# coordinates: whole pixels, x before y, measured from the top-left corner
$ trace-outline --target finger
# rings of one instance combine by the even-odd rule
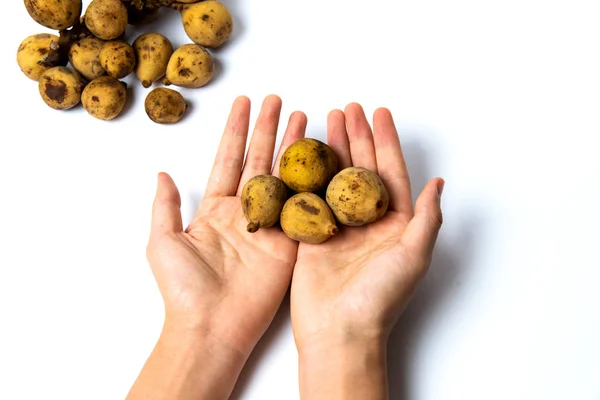
[[[366,118],[363,108],[357,103],[352,103],[346,107],[345,112],[348,136],[349,138],[351,158],[353,166],[365,168],[373,172],[377,173],[377,166],[372,132],[369,124]]]
[[[390,208],[397,211],[412,217],[413,211],[410,180],[405,161],[403,155],[397,130],[391,113],[388,109],[380,108],[374,112],[374,138],[378,171],[390,195]]]
[[[441,208],[441,196],[444,186],[444,182],[441,178],[437,178],[430,181],[423,190],[416,201],[414,218],[408,224],[402,237],[403,243],[415,252],[416,256],[426,261],[425,266],[428,266],[443,220]]]
[[[352,166],[352,162],[350,152],[350,145],[346,127],[346,121],[344,113],[340,110],[334,110],[329,113],[327,120],[328,134],[328,144],[337,156],[340,170]]]
[[[258,175],[269,174],[272,168],[273,157],[282,104],[281,100],[278,96],[270,95],[264,101],[253,133],[243,169],[237,192],[240,195],[244,185],[251,178]]]
[[[233,196],[236,192],[238,186],[242,168],[249,126],[250,110],[251,105],[250,101],[247,97],[241,96],[236,99],[232,107],[226,127],[221,140],[205,193],[206,198],[222,196]]]
[[[152,212],[151,235],[158,235],[168,233],[181,232],[183,229],[181,211],[181,201],[179,192],[171,177],[165,173],[159,173],[157,181],[157,189]]]
[[[292,113],[289,120],[288,125],[280,146],[272,172],[273,176],[279,177],[279,172],[281,159],[286,149],[296,141],[305,137],[307,122],[307,117],[302,111],[297,111]]]

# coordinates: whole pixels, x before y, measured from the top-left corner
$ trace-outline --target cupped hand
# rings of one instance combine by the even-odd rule
[[[389,110],[380,108],[375,112],[372,130],[360,105],[351,103],[343,112],[339,110],[331,112],[328,118],[328,142],[338,157],[342,168],[353,166],[366,168],[380,175],[390,195],[389,209],[383,220],[361,227],[341,227],[339,234],[320,245],[300,244],[292,284],[291,299],[293,331],[300,352],[314,345],[322,350],[347,340],[384,342],[429,266],[433,249],[442,221],[440,199],[444,183],[442,179],[434,179],[427,184],[413,207],[410,182],[394,121]]]
[[[152,227],[147,252],[149,261],[165,303],[166,323],[181,329],[207,334],[224,346],[247,357],[274,317],[289,286],[297,253],[297,243],[289,239],[278,228],[262,229],[252,235],[246,231],[247,222],[242,211],[240,193],[245,183],[255,175],[272,173],[272,164],[282,100],[273,95],[265,99],[252,136],[247,156],[244,160],[250,117],[250,101],[244,97],[238,98],[233,105],[220,145],[203,199],[191,223],[184,230],[180,209],[180,195],[173,181],[167,174],[161,173],[158,178],[158,186],[153,209]],[[297,112],[291,116],[282,144],[282,148],[304,136],[307,121],[304,114]]]

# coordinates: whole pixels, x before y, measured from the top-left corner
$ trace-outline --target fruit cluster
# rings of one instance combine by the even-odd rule
[[[111,120],[118,116],[125,106],[127,94],[126,83],[119,81],[134,72],[145,88],[162,79],[162,84],[190,88],[198,88],[210,83],[214,73],[214,60],[207,48],[215,49],[228,41],[233,29],[233,21],[229,10],[222,4],[214,0],[92,0],[82,17],[82,0],[24,0],[27,11],[34,20],[45,27],[58,30],[58,35],[43,33],[27,37],[20,45],[17,54],[17,61],[24,74],[31,79],[38,82],[40,94],[45,103],[53,109],[64,110],[70,109],[81,103],[89,114],[101,120]],[[158,16],[160,7],[169,7],[181,12],[182,22],[185,32],[194,43],[186,44],[175,50],[168,38],[158,33],[147,33],[140,36],[130,45],[126,40],[126,26],[146,23]],[[180,120],[187,107],[181,94],[171,89],[157,88],[148,95],[145,102],[146,114],[156,123],[174,123]]]
[[[338,163],[334,152],[326,144],[314,139],[300,139],[294,143],[284,152],[280,164],[280,179],[270,175],[260,175],[252,178],[244,186],[241,199],[243,211],[248,222],[247,231],[253,233],[262,228],[269,228],[280,222],[281,228],[288,237],[297,241],[314,244],[323,243],[338,232],[336,221],[347,226],[362,226],[381,219],[386,213],[389,203],[389,195],[382,181],[378,175],[364,168],[352,167],[344,169],[338,173]],[[297,193],[288,198],[288,190]]]

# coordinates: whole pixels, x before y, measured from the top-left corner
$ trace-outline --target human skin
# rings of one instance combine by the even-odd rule
[[[432,180],[424,187],[413,208],[409,176],[404,160],[397,131],[390,111],[383,108],[375,111],[372,130],[360,105],[351,103],[344,111],[334,110],[328,116],[328,142],[339,158],[342,168],[353,166],[366,168],[379,174],[390,194],[390,205],[386,216],[381,220],[363,227],[343,227],[337,235],[320,245],[300,244],[291,288],[291,315],[294,334],[299,356],[299,374],[301,398],[307,400],[388,399],[388,387],[386,365],[386,346],[389,334],[430,265],[433,250],[442,221],[440,204],[444,181],[438,178]]]
[[[153,210],[151,232],[147,250],[148,260],[165,303],[165,320],[162,334],[129,393],[127,400],[148,399],[228,399],[241,370],[256,344],[271,323],[290,285],[298,245],[278,229],[262,229],[253,234],[248,234],[239,196],[245,183],[254,175],[270,174],[281,108],[281,99],[269,95],[265,100],[254,130],[245,163],[244,158],[250,120],[250,101],[244,97],[238,98],[233,105],[203,199],[190,225],[184,229],[180,209],[181,203],[178,190],[170,176],[163,173],[159,174]],[[292,113],[282,144],[282,149],[305,135],[306,117],[302,112]]]

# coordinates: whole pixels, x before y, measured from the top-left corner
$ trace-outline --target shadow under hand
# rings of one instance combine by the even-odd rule
[[[288,323],[290,319],[290,300],[289,289],[278,311],[271,324],[255,348],[245,365],[242,371],[231,396],[229,400],[240,400],[243,398],[248,386],[251,381],[255,380],[257,366],[263,363],[265,355],[269,352],[273,343]]]
[[[429,270],[390,336],[388,344],[388,362],[389,394],[391,400],[410,400],[415,398],[411,369],[415,366],[421,339],[430,331],[435,329],[435,323],[440,307],[460,291],[470,268],[470,259],[480,233],[478,229],[481,221],[475,210],[469,209],[467,215],[452,214],[452,219],[446,218],[434,252],[433,259]],[[414,200],[432,177],[427,158],[435,155],[425,150],[421,144],[410,142],[403,145],[403,150],[410,175]],[[451,237],[444,235],[445,228],[453,233]]]

